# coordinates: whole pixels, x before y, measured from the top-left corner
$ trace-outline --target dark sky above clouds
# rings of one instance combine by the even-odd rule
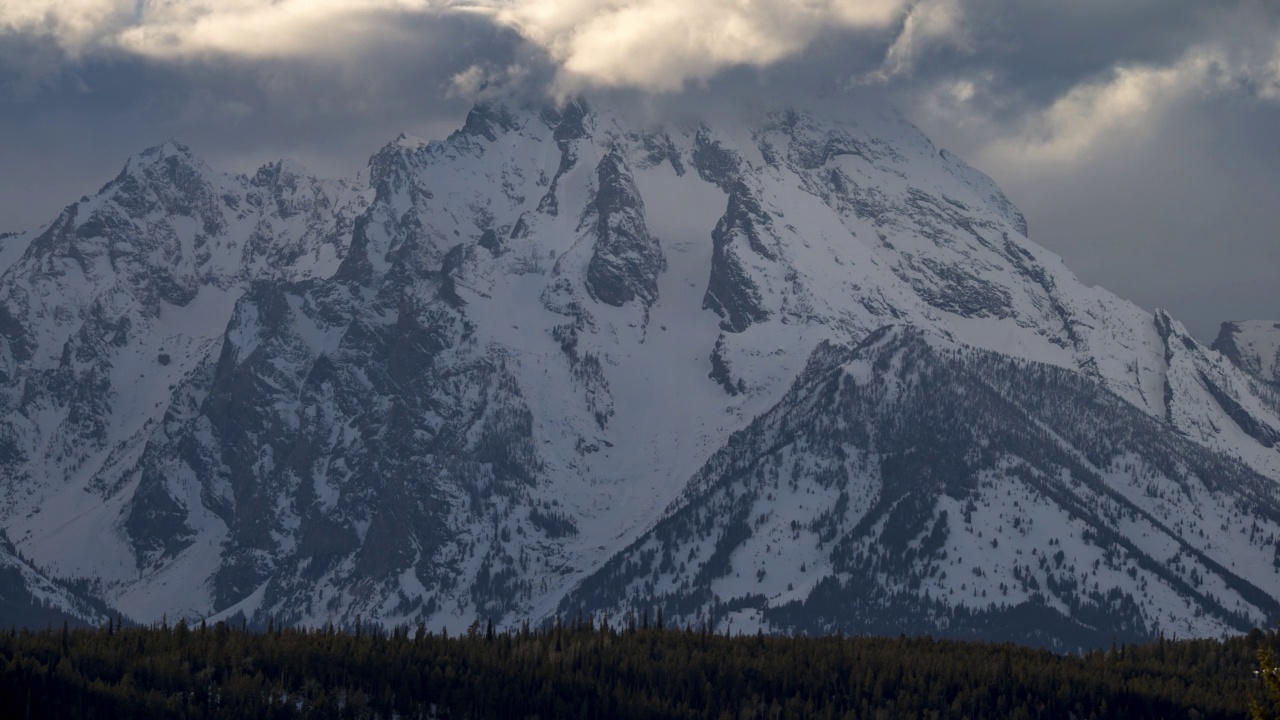
[[[1223,319],[1280,318],[1280,4],[1272,0],[1068,0],[1060,3],[999,0],[476,0],[6,0],[0,4],[0,231],[37,227],[114,176],[130,154],[177,136],[218,169],[249,171],[276,157],[293,157],[322,175],[351,174],[400,130],[431,139],[456,128],[482,83],[528,93],[644,93],[672,101],[709,102],[743,93],[800,98],[806,94],[886,94],[936,141],[994,177],[1028,216],[1033,239],[1055,251],[1087,282],[1100,284],[1148,308],[1165,307],[1208,340]]]

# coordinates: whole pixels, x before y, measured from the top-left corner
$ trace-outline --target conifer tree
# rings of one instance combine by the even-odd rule
[[[1268,702],[1272,709],[1269,711],[1255,698],[1251,700],[1251,713],[1254,720],[1277,720],[1280,716],[1275,710],[1280,704],[1280,667],[1276,666],[1271,648],[1265,645],[1260,645],[1257,652],[1259,668],[1255,673],[1261,681],[1266,691]]]

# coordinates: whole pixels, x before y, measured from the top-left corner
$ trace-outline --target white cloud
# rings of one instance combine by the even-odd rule
[[[53,36],[66,51],[76,54],[129,24],[133,18],[136,3],[131,0],[5,0],[0,6],[0,34],[31,34]]]
[[[477,12],[519,32],[527,41],[544,50],[558,66],[561,90],[583,85],[634,86],[656,90],[677,90],[690,80],[705,80],[728,66],[763,66],[799,53],[825,30],[888,30],[907,20],[907,45],[932,39],[946,23],[955,0],[925,0],[913,11],[914,0],[535,0],[142,0],[7,0],[0,7],[0,33],[24,33],[51,37],[71,55],[104,48],[119,49],[145,56],[170,59],[217,55],[252,58],[340,55],[396,32],[396,16]],[[908,63],[910,48],[902,47],[895,62]]]
[[[393,31],[395,15],[439,12],[446,3],[429,0],[280,0],[273,2],[258,0],[168,0],[149,4],[141,22],[119,34],[116,39],[121,47],[148,56],[175,57],[204,54],[222,54],[243,57],[295,57],[342,53]]]
[[[1263,66],[1258,73],[1259,81],[1259,94],[1268,100],[1280,102],[1280,39],[1277,39],[1271,58]]]
[[[18,33],[49,36],[71,55],[104,48],[120,49],[146,56],[173,59],[212,54],[253,58],[333,55],[393,32],[395,15],[436,13],[459,5],[443,0],[142,0],[7,0],[0,7],[0,33]]]
[[[974,35],[985,31],[965,14],[978,6],[971,0],[0,0],[0,33],[49,36],[72,57],[104,48],[169,60],[214,56],[247,58],[346,57],[364,47],[395,42],[424,42],[405,31],[402,17],[473,13],[515,30],[556,64],[558,91],[571,92],[586,86],[634,86],[649,90],[675,91],[734,66],[765,66],[798,54],[828,31],[872,31],[892,40],[878,70],[860,77],[862,82],[889,83],[909,77],[931,49],[944,46],[974,50]],[[1197,49],[1172,66],[1123,66],[1107,79],[1082,84],[1025,123],[1017,135],[990,149],[994,153],[1025,152],[1047,160],[1063,161],[1089,151],[1112,132],[1121,131],[1209,80],[1210,67],[1226,55]],[[1280,100],[1280,44],[1272,43],[1273,50],[1251,64],[1236,61],[1230,70],[1247,75],[1259,97]],[[480,67],[453,79],[453,93],[471,95],[496,71]],[[984,94],[958,80],[950,90],[964,96],[957,102],[980,103]]]
[[[474,64],[451,77],[446,87],[446,97],[462,99],[473,102],[493,96],[500,96],[510,88],[519,86],[528,77],[529,69],[517,63],[502,67],[497,67],[487,64]]]
[[[1233,66],[1225,55],[1209,47],[1200,47],[1189,52],[1176,62],[1165,66],[1135,65],[1120,67],[1110,72],[1106,79],[1078,84],[1043,110],[1025,115],[1012,133],[991,142],[980,154],[980,163],[998,167],[1032,164],[1041,167],[1066,167],[1085,162],[1117,145],[1138,141],[1156,128],[1166,114],[1182,102],[1225,87],[1229,79],[1244,69]]]
[[[977,164],[1005,178],[1026,178],[1045,173],[1073,172],[1162,135],[1164,125],[1176,119],[1177,114],[1235,97],[1270,103],[1280,102],[1280,41],[1275,33],[1278,16],[1248,8],[1224,11],[1196,42],[1164,63],[1118,62],[1101,74],[1079,80],[1043,106],[1027,105],[1025,97],[1005,82],[1010,70],[981,65],[951,73],[937,73],[928,86],[916,89],[911,103],[937,135],[959,142]],[[968,37],[961,22],[933,42],[950,42]],[[905,27],[895,47],[910,33]],[[890,67],[891,50],[884,66]]]
[[[866,80],[885,82],[897,77],[908,75],[912,72],[919,57],[927,48],[946,44],[966,49],[971,42],[967,29],[962,25],[963,11],[959,0],[924,0],[911,8],[901,31],[887,52],[881,68],[871,74]]]
[[[899,21],[909,4],[905,0],[640,0],[522,0],[498,10],[495,17],[519,30],[527,39],[544,48],[559,65],[561,90],[584,84],[615,86],[633,85],[656,90],[678,90],[689,80],[705,80],[726,67],[745,65],[763,66],[797,54],[826,29],[886,29]]]
[[[447,92],[450,97],[473,98],[478,96],[488,81],[489,71],[480,65],[472,65],[463,71],[456,74],[451,78]]]

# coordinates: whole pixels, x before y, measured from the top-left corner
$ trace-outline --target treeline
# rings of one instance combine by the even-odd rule
[[[418,628],[333,630],[274,629],[258,633],[222,623],[152,627],[0,632],[0,718],[699,718],[1245,718],[1250,700],[1264,695],[1254,673],[1258,647],[1280,648],[1277,634],[1259,632],[1228,640],[1163,640],[1076,656],[1009,645],[914,638],[723,636],[705,630],[661,628],[660,623],[630,622],[624,627],[581,621],[545,629],[501,633],[475,625],[459,638]]]

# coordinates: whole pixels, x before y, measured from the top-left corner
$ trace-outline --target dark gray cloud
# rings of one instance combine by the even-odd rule
[[[70,60],[50,39],[0,36],[0,203],[0,231],[32,227],[52,219],[63,205],[91,192],[116,175],[129,155],[172,138],[182,139],[217,169],[247,171],[277,157],[291,157],[322,174],[351,174],[362,168],[370,155],[401,131],[433,138],[454,128],[471,103],[451,90],[451,78],[473,66],[500,68],[518,66],[545,85],[551,67],[511,31],[477,15],[456,14],[445,16],[406,16],[400,20],[403,41],[369,45],[353,54],[335,58],[279,58],[253,59],[219,56],[178,62],[117,51],[97,53]],[[34,49],[44,58],[36,68],[13,59],[30,56]]]
[[[931,136],[991,174],[1030,218],[1033,239],[1056,252],[1087,282],[1101,285],[1148,308],[1165,307],[1202,338],[1212,339],[1221,320],[1280,316],[1280,286],[1272,280],[1280,266],[1280,215],[1272,211],[1280,180],[1280,4],[1256,2],[1011,3],[974,0],[967,21],[985,29],[971,53],[945,52],[926,58],[896,88],[900,101]]]
[[[929,73],[991,71],[1000,76],[1008,91],[1013,91],[1033,102],[1049,102],[1087,77],[1095,77],[1122,63],[1164,64],[1175,61],[1189,47],[1204,39],[1230,8],[1243,4],[1229,0],[1217,4],[1214,10],[1201,0],[1130,0],[1122,3],[1103,0],[1078,0],[1058,3],[1020,2],[1013,0],[977,0],[967,4],[966,23],[978,33],[976,53],[950,55],[944,65],[920,65],[917,75],[927,79]]]
[[[1006,190],[1032,220],[1032,238],[1060,254],[1083,280],[1106,287],[1146,307],[1166,308],[1201,338],[1211,339],[1224,319],[1280,318],[1280,214],[1274,210],[1280,189],[1280,107],[1227,101],[1214,104],[1188,102],[1164,120],[1156,132],[1121,146],[1087,164],[1087,171],[1031,174],[1025,181],[1012,169]]]
[[[360,0],[371,14],[334,47],[282,42],[283,52],[229,31],[189,33],[168,44],[111,27],[92,33],[73,23],[57,33],[6,30],[0,13],[0,230],[35,226],[114,176],[128,155],[175,136],[186,141],[217,168],[247,171],[274,157],[293,157],[323,174],[351,173],[398,131],[438,138],[460,122],[480,80],[533,94],[580,89],[616,95],[659,89],[667,105],[744,95],[786,100],[839,92],[889,96],[930,135],[993,176],[1029,216],[1034,239],[1059,253],[1079,275],[1150,308],[1167,307],[1202,337],[1211,337],[1220,319],[1280,316],[1280,292],[1270,277],[1280,265],[1280,215],[1270,209],[1280,185],[1280,4],[1261,0],[1149,0],[1030,3],[1013,0],[884,0],[864,6],[849,2],[807,3],[821,12],[811,18],[788,13],[790,0],[763,3],[774,15],[748,20],[754,56],[724,45],[713,30],[688,39],[674,62],[629,62],[628,51],[662,54],[663,18],[685,6],[672,0],[644,0],[622,15],[617,3],[519,1],[483,4],[480,11],[456,12],[433,0]],[[320,17],[339,5],[320,2]],[[871,7],[855,17],[848,8]]]

